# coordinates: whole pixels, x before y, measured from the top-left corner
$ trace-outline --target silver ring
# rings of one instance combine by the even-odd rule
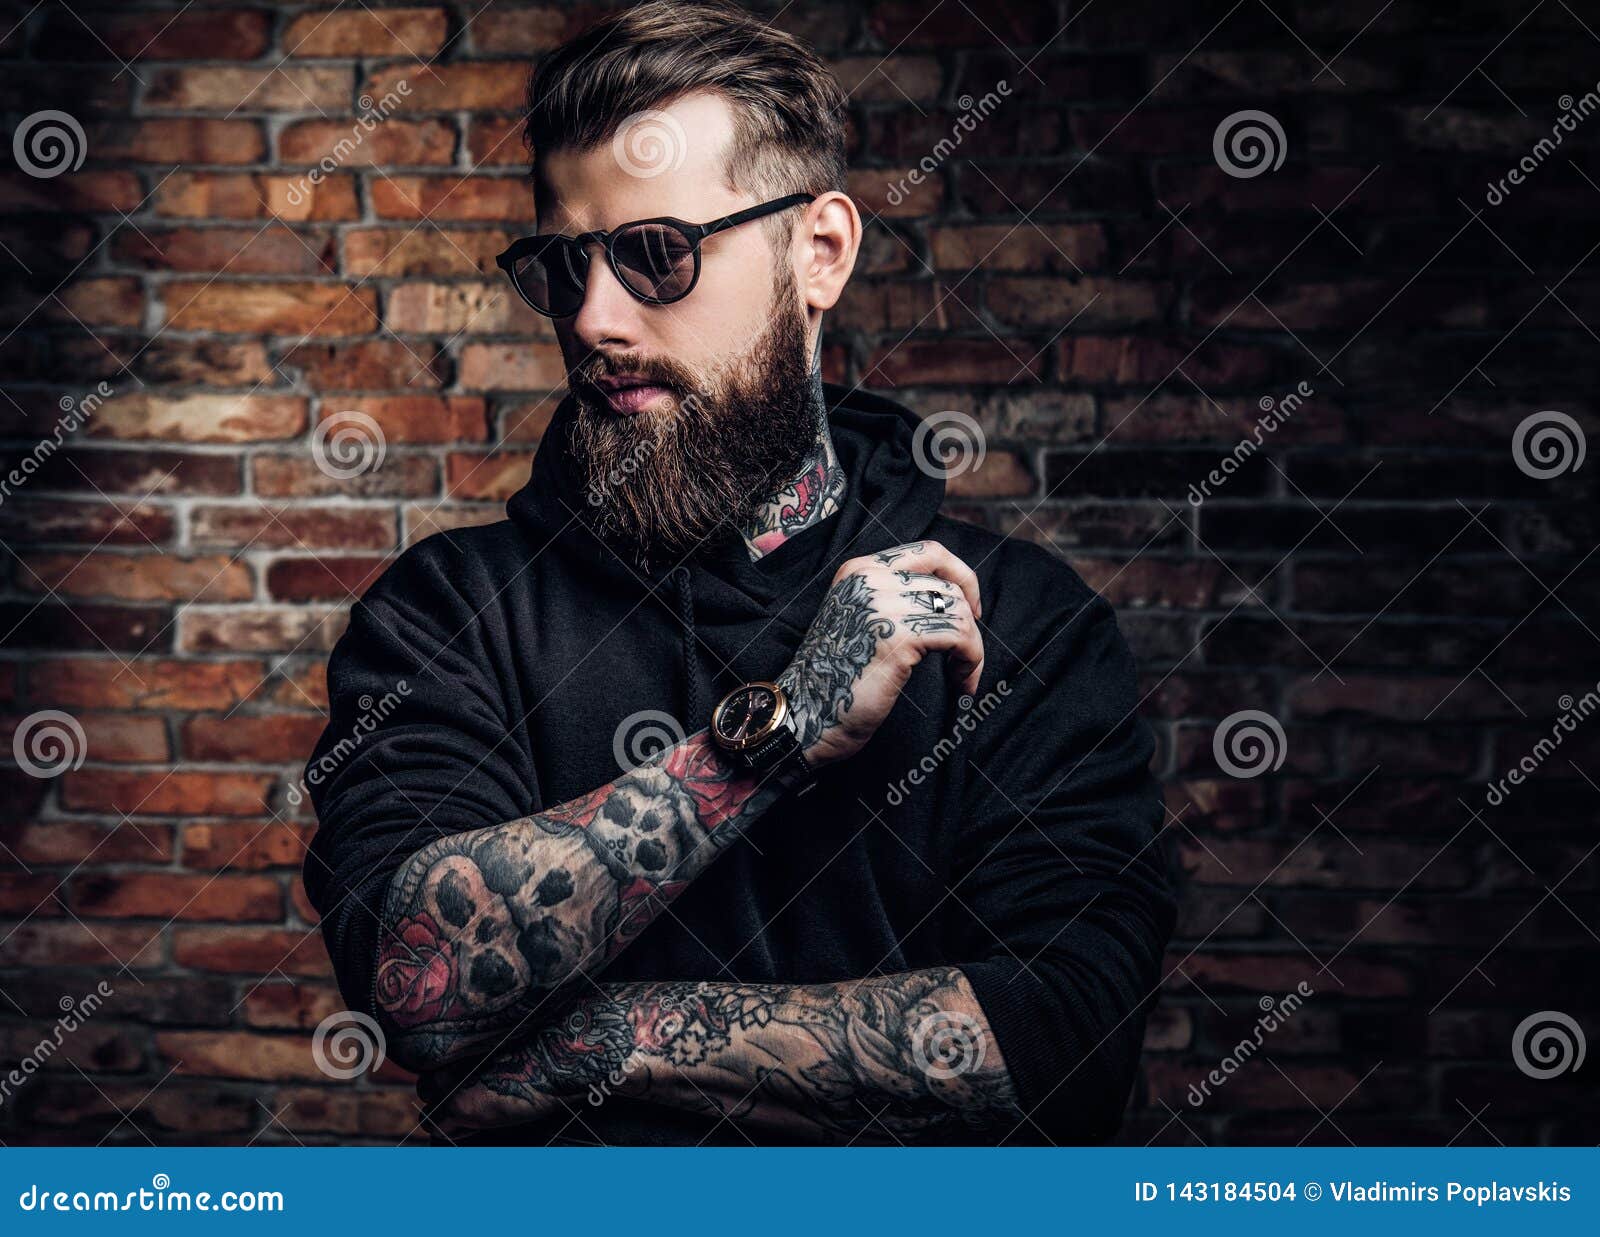
[[[941,593],[934,590],[927,590],[931,609],[935,615],[944,615],[949,609],[949,600]]]

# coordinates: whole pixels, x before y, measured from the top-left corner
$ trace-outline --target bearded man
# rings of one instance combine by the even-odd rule
[[[1119,1127],[1173,915],[1149,729],[1137,718],[1134,666],[1110,607],[1052,554],[940,515],[945,472],[910,410],[820,379],[821,325],[853,272],[863,225],[845,186],[842,91],[812,50],[729,6],[650,3],[608,18],[549,56],[529,88],[537,230],[499,260],[519,295],[554,323],[570,384],[506,522],[434,535],[408,551],[363,597],[329,662],[330,722],[307,771],[320,824],[305,873],[345,998],[380,1025],[391,1056],[420,1074],[432,1134],[455,1141],[637,1143],[783,1141],[1024,1142],[1103,1141]],[[362,709],[405,681],[401,704],[372,725]],[[638,726],[658,734],[652,751],[633,746]]]

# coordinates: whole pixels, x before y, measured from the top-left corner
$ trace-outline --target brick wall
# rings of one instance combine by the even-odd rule
[[[1183,917],[1124,1138],[1133,1141],[1592,1141],[1597,1119],[1570,1075],[1539,1082],[1513,1064],[1512,1032],[1531,1012],[1560,1010],[1595,1036],[1600,722],[1582,723],[1497,807],[1484,796],[1600,677],[1594,466],[1540,480],[1518,465],[1513,438],[1528,416],[1555,409],[1594,435],[1600,119],[1580,118],[1550,152],[1533,153],[1566,106],[1596,86],[1600,22],[1565,4],[1285,3],[798,3],[777,19],[817,43],[851,93],[853,191],[870,221],[858,272],[826,335],[828,375],[976,418],[988,454],[952,483],[951,512],[1054,546],[1115,602],[1140,659],[1175,845],[1187,874]],[[42,779],[10,759],[0,831],[0,1059],[9,1069],[53,1033],[62,1004],[107,983],[114,994],[0,1105],[3,1141],[417,1141],[409,1081],[391,1066],[356,1083],[331,1080],[312,1061],[310,1031],[341,1006],[297,873],[313,822],[286,792],[324,717],[323,661],[351,599],[401,548],[438,529],[493,520],[524,478],[562,377],[550,330],[506,295],[491,258],[530,218],[516,114],[528,63],[598,10],[515,4],[50,3],[0,15],[0,99],[9,136],[42,109],[66,111],[85,133],[83,168],[46,180],[8,165],[0,184],[0,375],[8,468],[50,441],[48,459],[0,497],[3,736],[55,710],[82,765]],[[1282,167],[1235,177],[1212,150],[1219,123],[1244,108],[1266,111],[1285,134]],[[348,411],[370,416],[386,443],[383,466],[340,481],[316,460],[317,427]],[[1314,994],[1199,1106],[1185,1097],[1279,998],[1304,981]],[[1250,777],[1251,752],[1217,746],[1249,709],[1282,727],[1281,766]],[[1189,494],[1276,406],[1281,425],[1197,506]],[[1497,204],[1487,187],[1532,160]]]

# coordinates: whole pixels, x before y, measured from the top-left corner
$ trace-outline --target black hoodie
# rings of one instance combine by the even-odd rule
[[[964,699],[942,656],[920,664],[886,722],[860,754],[823,770],[813,793],[774,807],[603,972],[606,980],[842,981],[935,965],[959,965],[982,1004],[1023,1105],[1034,1114],[1008,1141],[1100,1141],[1116,1130],[1135,1073],[1146,1010],[1174,918],[1148,727],[1136,716],[1135,668],[1110,606],[1045,549],[938,515],[945,483],[916,466],[911,448],[917,417],[889,400],[828,385],[829,427],[849,484],[842,510],[753,562],[734,531],[684,561],[642,572],[601,545],[581,520],[585,500],[567,442],[570,399],[558,411],[506,522],[436,534],[406,552],[358,602],[329,662],[330,720],[306,771],[320,823],[304,871],[343,993],[353,1009],[370,1013],[385,884],[407,856],[436,838],[525,816],[615,780],[629,756],[623,722],[695,733],[720,695],[745,680],[774,678],[789,662],[842,561],[908,541],[935,539],[969,564],[980,578],[986,665],[977,700]],[[718,1122],[614,1097],[572,1119],[511,1131],[508,1141],[699,1142]],[[724,1121],[711,1141],[745,1141]]]

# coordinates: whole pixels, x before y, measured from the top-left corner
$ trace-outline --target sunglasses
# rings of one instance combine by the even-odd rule
[[[495,259],[525,302],[542,315],[557,318],[577,314],[584,298],[590,258],[587,247],[598,242],[616,279],[637,299],[647,304],[666,305],[681,300],[694,289],[701,272],[701,244],[707,237],[812,200],[816,195],[801,192],[758,204],[710,223],[692,224],[668,216],[626,223],[610,231],[591,231],[572,237],[557,234],[537,235],[518,239]]]

